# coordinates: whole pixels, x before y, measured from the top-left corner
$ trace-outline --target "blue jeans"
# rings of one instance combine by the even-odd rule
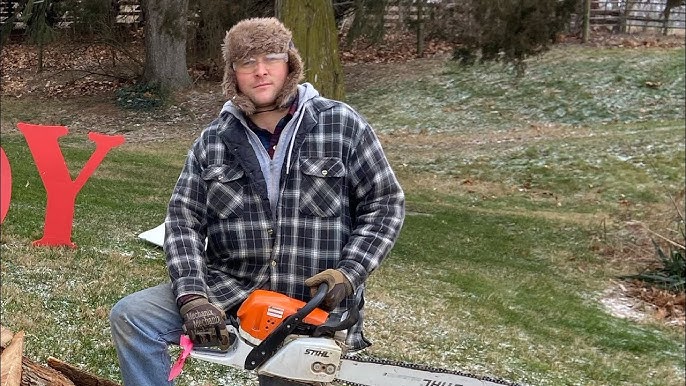
[[[182,333],[182,326],[183,322],[170,283],[166,283],[128,295],[120,300],[112,309],[110,313],[110,322],[112,338],[117,351],[122,379],[125,386],[170,386],[174,383],[167,381],[171,366],[171,359],[167,349],[170,344],[178,344]]]
[[[129,295],[120,300],[112,309],[110,313],[110,322],[112,338],[118,355],[120,370],[124,386],[170,386],[174,383],[167,381],[171,365],[171,360],[168,350],[169,344],[178,344],[182,333],[182,326],[183,322],[170,283],[165,283]],[[274,386],[303,385],[295,382],[259,376],[259,386]]]

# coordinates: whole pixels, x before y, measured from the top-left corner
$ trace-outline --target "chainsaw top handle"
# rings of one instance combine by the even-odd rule
[[[292,316],[298,316],[300,321],[301,321],[322,303],[328,291],[328,285],[325,281],[319,285],[315,294],[309,302],[308,302]]]

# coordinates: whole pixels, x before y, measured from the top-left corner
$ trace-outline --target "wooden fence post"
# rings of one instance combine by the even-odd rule
[[[587,43],[589,39],[590,31],[590,22],[591,4],[591,0],[584,0],[584,4],[583,27],[582,43]]]

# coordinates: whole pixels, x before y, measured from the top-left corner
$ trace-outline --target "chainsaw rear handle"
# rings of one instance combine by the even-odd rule
[[[244,368],[248,370],[253,370],[262,364],[276,352],[287,336],[291,334],[306,316],[310,314],[324,299],[328,291],[328,283],[321,283],[312,299],[296,312],[286,318],[257,346],[246,356]]]

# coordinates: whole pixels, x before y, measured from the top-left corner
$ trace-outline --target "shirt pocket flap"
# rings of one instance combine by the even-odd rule
[[[345,167],[341,159],[336,157],[320,157],[316,158],[307,158],[302,160],[301,167],[302,174],[319,177],[343,177],[345,174]]]
[[[203,170],[201,175],[203,179],[207,181],[212,180],[217,180],[220,182],[224,183],[236,180],[244,176],[244,171],[237,166],[221,165],[213,165]]]

